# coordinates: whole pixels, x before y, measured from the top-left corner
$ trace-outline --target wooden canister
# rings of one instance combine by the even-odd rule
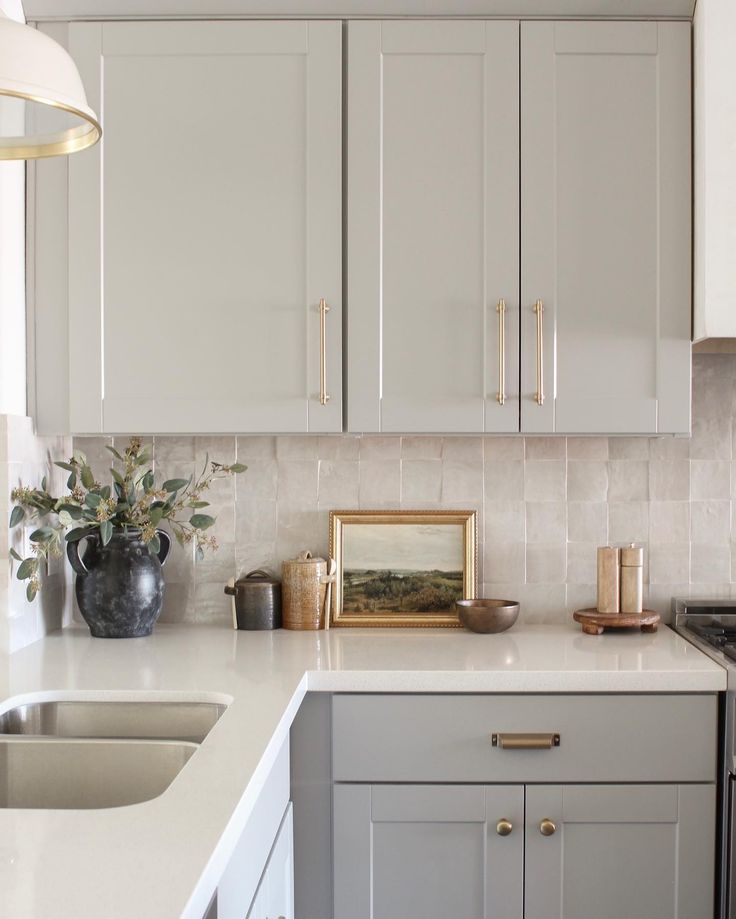
[[[599,613],[616,614],[620,612],[619,590],[620,586],[620,551],[617,547],[606,546],[597,548],[597,609]]]
[[[641,613],[643,609],[643,548],[632,545],[621,549],[621,576],[620,607],[622,613]]]
[[[297,558],[284,561],[282,565],[282,598],[283,628],[295,630],[317,630],[324,627],[326,585],[323,581],[327,572],[327,562],[321,558],[312,558],[311,553],[306,551],[299,554]]]

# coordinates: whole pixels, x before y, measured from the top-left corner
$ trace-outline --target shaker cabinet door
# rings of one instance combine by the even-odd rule
[[[519,27],[517,22],[419,21],[354,21],[348,26],[347,221],[347,424],[352,432],[518,432],[518,325],[519,251],[518,211]]]
[[[452,916],[467,919],[523,919],[524,832],[524,792],[522,786],[436,785],[373,785],[341,784],[334,785],[334,919],[447,919]],[[505,820],[510,824],[510,829],[498,823]]]
[[[522,431],[568,433],[689,433],[690,424],[691,203],[691,152],[690,23],[681,22],[524,22],[521,26],[521,269]]]
[[[69,161],[69,318],[71,431],[76,432],[292,432],[341,430],[341,174],[341,25],[337,22],[198,22],[72,23],[69,28],[69,49],[78,63],[93,106],[102,116],[105,137],[100,145]],[[321,330],[320,300],[329,307]]]
[[[525,919],[666,919],[709,919],[713,914],[715,785],[555,785],[527,787],[526,822],[526,878]]]

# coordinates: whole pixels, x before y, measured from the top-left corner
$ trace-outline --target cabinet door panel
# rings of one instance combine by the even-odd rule
[[[449,916],[462,916],[468,919],[522,919],[523,837],[523,789],[519,786],[336,785],[334,789],[335,919],[445,919]],[[496,823],[504,817],[514,825],[511,835],[501,836],[496,832]]]
[[[72,49],[104,115],[105,142],[70,168],[70,287],[80,286],[82,297],[70,297],[71,347],[98,342],[91,367],[83,352],[72,355],[72,429],[115,431],[337,431],[341,429],[341,203],[341,28],[339,22],[146,23],[73,24]],[[319,405],[320,325],[318,303],[323,296],[330,306],[327,322],[328,405]]]
[[[593,909],[597,919],[692,919],[712,916],[713,901],[714,813],[715,791],[712,785],[651,785],[611,786],[589,785],[581,786],[531,786],[527,788],[526,843],[526,919],[589,919]],[[554,835],[542,836],[539,823],[547,817],[557,825]]]
[[[522,154],[522,430],[529,432],[592,433],[668,433],[690,432],[690,27],[688,23],[656,22],[526,22],[521,31]],[[538,336],[534,303],[543,301],[543,405],[537,404]]]
[[[348,120],[348,426],[351,431],[518,431],[518,24],[509,22],[411,22],[351,22],[349,27]],[[500,349],[497,302],[505,299],[505,404],[498,402]]]

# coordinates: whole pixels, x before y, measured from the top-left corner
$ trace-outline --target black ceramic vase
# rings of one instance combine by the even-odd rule
[[[67,544],[67,555],[76,575],[75,592],[80,610],[94,637],[109,638],[130,638],[150,635],[161,610],[164,592],[162,569],[172,543],[166,531],[157,530],[160,542],[159,555],[152,554],[136,529],[116,529],[107,545],[103,547],[98,533]],[[85,543],[84,550],[80,555],[80,543]]]

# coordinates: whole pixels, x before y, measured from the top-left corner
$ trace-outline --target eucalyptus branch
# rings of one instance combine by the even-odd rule
[[[57,499],[48,490],[45,476],[39,489],[20,486],[10,493],[14,505],[10,519],[10,528],[37,520],[43,524],[30,534],[32,554],[23,559],[13,548],[9,553],[19,564],[17,579],[28,580],[27,597],[32,601],[40,587],[40,561],[62,555],[62,543],[75,541],[91,535],[98,536],[103,546],[108,544],[115,530],[137,530],[153,555],[159,553],[160,545],[157,529],[163,521],[168,523],[180,545],[194,544],[197,559],[203,558],[205,549],[217,550],[217,539],[206,531],[216,523],[215,517],[200,511],[210,504],[200,496],[211,488],[213,482],[245,471],[247,467],[239,462],[228,465],[206,459],[201,473],[188,479],[169,479],[157,487],[153,471],[150,445],[143,445],[140,438],[133,436],[122,454],[114,446],[106,446],[114,459],[110,470],[112,485],[102,485],[97,481],[84,453],[76,451],[68,461],[59,461],[54,464],[68,472],[67,493]]]

